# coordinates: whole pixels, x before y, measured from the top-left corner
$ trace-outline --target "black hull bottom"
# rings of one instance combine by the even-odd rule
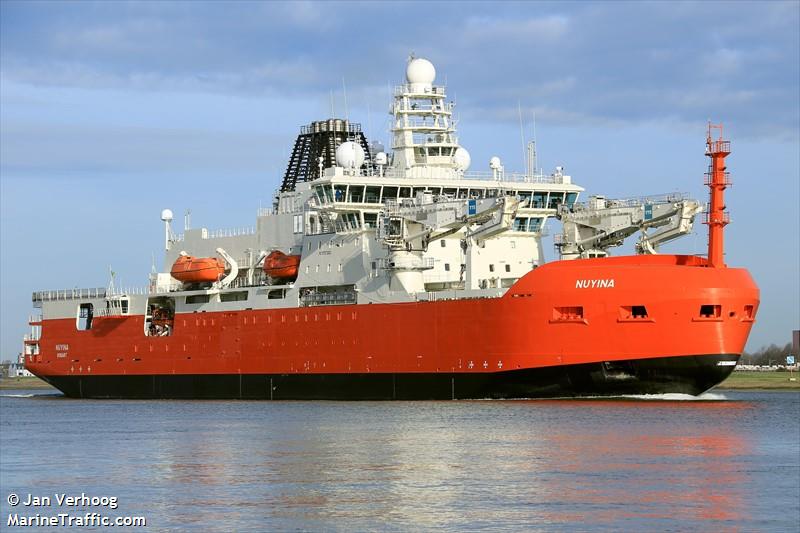
[[[406,400],[493,399],[610,396],[641,394],[681,393],[698,395],[723,381],[733,370],[739,354],[716,354],[712,355],[671,357],[573,365],[475,374],[454,373],[342,374],[182,375],[46,376],[42,377],[69,397],[80,398],[310,400]]]

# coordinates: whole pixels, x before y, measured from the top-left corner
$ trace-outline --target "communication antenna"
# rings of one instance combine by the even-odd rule
[[[518,112],[520,128],[521,142],[522,151],[523,157],[523,165],[526,165],[526,147],[525,143],[523,123],[522,119],[521,104],[518,99]],[[531,169],[526,166],[526,174],[530,174]]]
[[[346,88],[345,79],[343,76],[342,81],[343,91],[344,107],[344,111],[345,119],[349,121],[348,112],[347,99]]]
[[[528,170],[531,175],[536,175],[537,171],[537,167],[536,140],[535,113],[533,110],[533,125],[532,140],[528,142],[527,146],[528,150],[527,157],[528,155]]]
[[[186,209],[184,217],[184,231],[191,229],[191,209]]]
[[[536,172],[538,163],[538,151],[537,153],[538,146],[537,142],[536,121],[536,114],[535,110],[532,110],[532,122],[533,132],[532,132],[534,147],[533,155],[534,159],[534,172]]]
[[[161,214],[161,219],[165,224],[165,250],[168,251],[170,250],[173,234],[171,228],[171,222],[173,219],[173,212],[169,209],[164,209]]]
[[[116,273],[113,270],[111,265],[109,264],[108,268],[109,270],[109,283],[107,289],[107,295],[113,295],[116,293],[115,280]]]
[[[369,101],[366,101],[367,105],[368,123],[368,136],[371,136],[373,132],[372,131],[371,113]]]
[[[332,88],[330,91],[330,114],[331,118],[335,118],[334,107],[334,96]]]

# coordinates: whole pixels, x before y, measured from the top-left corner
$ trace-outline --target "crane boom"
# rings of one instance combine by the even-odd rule
[[[571,259],[607,256],[609,248],[621,245],[627,237],[642,232],[635,249],[638,254],[656,254],[660,245],[692,232],[695,215],[703,211],[702,203],[679,194],[672,194],[667,196],[616,200],[609,200],[601,196],[593,196],[587,204],[576,204],[572,209],[562,205],[557,215],[563,226],[563,232],[556,240],[562,259]]]

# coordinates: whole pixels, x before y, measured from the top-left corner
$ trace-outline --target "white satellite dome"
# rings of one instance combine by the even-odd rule
[[[471,163],[471,157],[468,151],[462,147],[458,147],[453,156],[453,161],[456,166],[458,170],[464,171],[468,170]]]
[[[494,170],[498,170],[502,168],[501,160],[498,156],[494,156],[490,158],[489,165],[490,169]]]
[[[169,209],[164,209],[161,214],[161,220],[167,222],[172,221],[173,219],[173,212]]]
[[[360,168],[364,162],[365,158],[365,154],[363,148],[358,143],[351,141],[346,141],[339,146],[336,150],[336,161],[337,165],[348,169]]]
[[[436,71],[434,65],[426,59],[422,58],[415,58],[408,63],[406,71],[406,77],[408,82],[411,86],[412,91],[417,92],[421,92],[430,91],[436,76]]]

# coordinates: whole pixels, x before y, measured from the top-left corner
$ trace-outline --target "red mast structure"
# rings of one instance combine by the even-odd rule
[[[730,154],[730,141],[723,139],[722,134],[723,124],[713,125],[709,121],[707,136],[706,155],[711,158],[709,170],[705,175],[705,184],[710,188],[710,205],[704,221],[709,227],[708,236],[708,257],[709,265],[713,267],[724,267],[724,228],[730,221],[729,213],[725,211],[726,207],[724,201],[724,190],[731,185],[729,174],[726,170],[725,158]],[[712,130],[718,130],[718,139],[712,139]]]

